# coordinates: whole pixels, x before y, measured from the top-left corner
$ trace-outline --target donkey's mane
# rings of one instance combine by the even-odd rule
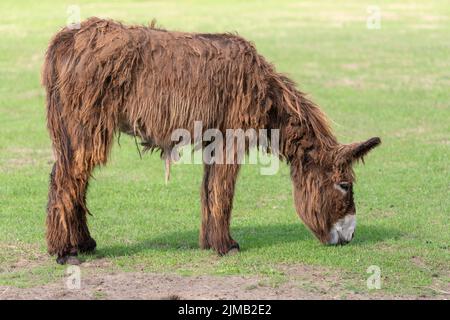
[[[291,118],[290,120],[294,128],[291,130],[295,133],[293,137],[288,135],[283,143],[294,143],[299,141],[300,145],[308,147],[313,146],[319,151],[328,152],[334,149],[338,144],[337,140],[334,135],[329,124],[329,120],[317,105],[306,96],[306,94],[298,90],[294,81],[284,75],[278,74],[274,74],[280,87],[280,93],[283,99],[281,107],[286,107]],[[302,138],[298,138],[298,134],[302,134]]]

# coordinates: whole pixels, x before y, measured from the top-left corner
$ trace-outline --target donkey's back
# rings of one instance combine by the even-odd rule
[[[121,130],[161,144],[167,144],[172,131],[179,128],[192,130],[194,121],[202,121],[204,128],[258,127],[267,110],[267,90],[273,68],[256,51],[252,44],[239,36],[230,34],[204,34],[172,32],[151,27],[134,26],[130,27],[110,20],[91,18],[81,24],[80,29],[63,29],[53,40],[47,55],[47,67],[44,71],[44,84],[48,87],[57,86],[64,105],[62,112],[69,114],[87,125],[92,118],[103,119],[105,113]],[[53,62],[55,70],[48,70]]]

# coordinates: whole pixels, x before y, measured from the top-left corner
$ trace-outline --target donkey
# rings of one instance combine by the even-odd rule
[[[174,145],[170,134],[176,129],[182,128],[192,132],[193,121],[202,121],[204,129],[217,129],[224,133],[229,128],[279,130],[279,159],[289,163],[296,211],[315,236],[324,244],[345,244],[353,238],[356,223],[353,196],[354,173],[351,166],[382,142],[378,137],[351,144],[339,144],[330,129],[327,119],[319,107],[298,90],[292,80],[280,73],[257,52],[253,44],[234,34],[212,34],[171,32],[151,26],[127,26],[111,20],[91,18],[81,23],[78,29],[64,28],[52,38],[47,50],[42,75],[42,83],[46,90],[47,124],[56,161],[51,172],[46,221],[48,252],[57,256],[57,263],[79,263],[76,253],[93,251],[97,244],[88,231],[86,196],[88,181],[95,167],[106,164],[115,133],[124,132],[140,139],[147,149],[160,149],[167,161],[167,153]],[[201,192],[202,221],[199,240],[201,249],[214,249],[220,256],[239,249],[239,245],[230,235],[230,222],[234,191],[240,164],[205,164]]]

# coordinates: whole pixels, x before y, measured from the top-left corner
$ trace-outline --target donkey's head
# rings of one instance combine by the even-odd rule
[[[336,146],[333,150],[326,152],[320,152],[313,149],[305,153],[300,161],[293,161],[291,165],[291,175],[293,183],[293,192],[295,205],[298,215],[322,243],[329,244],[345,244],[351,241],[354,235],[356,224],[356,211],[353,198],[353,187],[354,177],[352,165],[363,158],[368,152],[381,143],[380,138],[376,137],[363,142]]]

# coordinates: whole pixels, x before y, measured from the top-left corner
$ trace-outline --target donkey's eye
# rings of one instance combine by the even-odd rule
[[[350,187],[350,183],[346,182],[343,182],[339,183],[340,190],[341,189],[346,192],[349,191]]]
[[[351,186],[351,184],[347,182],[340,182],[335,184],[335,188],[344,194],[345,194],[350,190]]]

